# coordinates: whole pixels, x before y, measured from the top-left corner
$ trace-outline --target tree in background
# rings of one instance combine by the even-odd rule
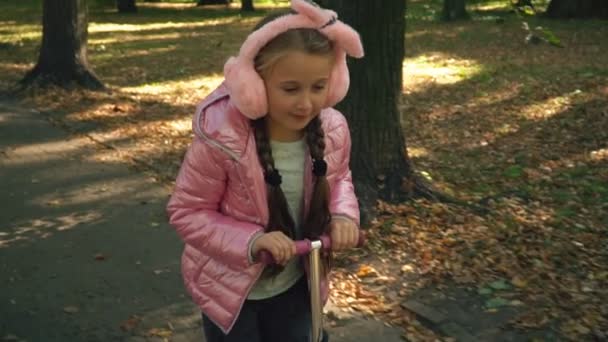
[[[441,14],[441,20],[448,21],[469,19],[470,17],[466,10],[466,4],[465,0],[444,0],[443,4],[443,8]]]
[[[133,13],[137,12],[137,8],[136,5],[135,0],[117,0],[117,8],[120,13]]]
[[[37,63],[35,67],[27,73],[20,83],[22,89],[34,85],[43,87],[52,84],[68,88],[75,84],[88,89],[103,89],[103,85],[89,67],[87,57],[88,14],[85,0],[44,0],[43,5],[43,28],[42,43]]]
[[[242,0],[241,3],[241,11],[252,12],[256,9],[254,9],[253,0]]]
[[[404,133],[400,123],[400,112],[398,108],[402,94],[402,67],[405,49],[404,37],[406,0],[385,0],[381,1],[359,0],[326,0],[328,7],[338,12],[342,20],[350,25],[360,33],[366,55],[362,60],[349,60],[351,84],[347,97],[337,106],[348,118],[352,139],[351,167],[357,193],[361,203],[362,218],[365,222],[372,216],[377,199],[395,202],[414,195],[427,193],[426,188],[414,173],[407,153]]]
[[[545,13],[546,16],[552,18],[593,18],[608,19],[608,0],[552,0],[549,5]]]

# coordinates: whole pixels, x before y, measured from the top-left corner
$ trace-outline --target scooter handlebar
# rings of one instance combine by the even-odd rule
[[[308,254],[312,249],[312,242],[315,240],[303,239],[294,241],[296,248],[296,255],[300,256]],[[274,264],[276,263],[273,256],[269,251],[265,250],[261,250],[257,256],[257,260],[267,265]],[[325,250],[330,250],[332,245],[331,238],[329,235],[324,234],[319,237],[318,241],[321,241],[322,249]],[[361,247],[365,244],[366,240],[366,234],[363,230],[359,230],[359,239],[356,247]]]

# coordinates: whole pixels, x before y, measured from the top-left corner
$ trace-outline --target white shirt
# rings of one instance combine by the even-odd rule
[[[270,141],[272,155],[275,163],[275,167],[279,172],[282,178],[281,188],[286,198],[290,213],[294,220],[295,226],[296,239],[302,239],[302,233],[300,228],[303,197],[304,175],[304,166],[307,149],[305,139],[293,142],[286,142]],[[281,293],[287,290],[298,281],[304,273],[300,258],[296,256],[287,263],[282,271],[275,275],[271,275],[264,272],[254,285],[247,299],[263,299],[272,297]]]

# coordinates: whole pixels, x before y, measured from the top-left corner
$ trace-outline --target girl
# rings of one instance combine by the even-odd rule
[[[203,327],[207,342],[276,341],[309,342],[311,322],[306,272],[308,267],[295,253],[294,239],[314,239],[323,234],[330,234],[334,250],[354,247],[358,240],[359,213],[349,168],[350,141],[349,130],[344,117],[331,107],[345,97],[349,81],[346,56],[362,57],[363,51],[359,37],[355,31],[336,19],[336,14],[302,0],[292,0],[292,12],[270,17],[262,21],[243,43],[238,56],[229,59],[224,68],[225,82],[198,105],[193,123],[196,136],[186,154],[167,208],[171,223],[186,244],[182,257],[182,272],[187,290],[203,311]],[[278,264],[268,266],[255,261],[260,250],[268,250]],[[328,285],[325,276],[321,284],[323,301],[327,300]]]

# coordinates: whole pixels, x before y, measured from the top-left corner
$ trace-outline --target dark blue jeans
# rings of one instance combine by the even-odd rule
[[[285,292],[271,298],[260,300],[246,300],[240,313],[231,331],[226,335],[210,320],[203,313],[203,329],[206,342],[310,342],[311,321],[310,300],[307,284],[306,277],[302,277],[295,285]],[[326,335],[323,342],[327,341]]]

